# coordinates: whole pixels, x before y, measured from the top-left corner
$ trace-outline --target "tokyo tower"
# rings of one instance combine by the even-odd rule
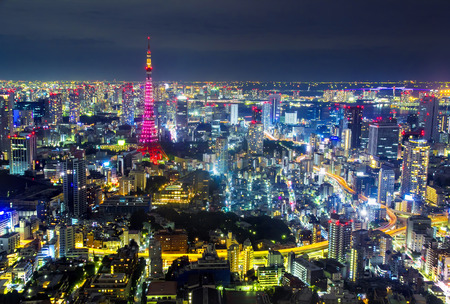
[[[148,159],[155,164],[164,160],[168,160],[167,156],[161,148],[158,138],[158,133],[155,124],[154,103],[152,83],[152,69],[150,45],[150,37],[148,37],[148,44],[146,70],[146,78],[144,92],[145,109],[142,120],[141,132],[139,140],[139,151]]]

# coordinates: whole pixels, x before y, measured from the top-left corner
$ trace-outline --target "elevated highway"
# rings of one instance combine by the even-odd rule
[[[324,241],[299,247],[281,249],[277,250],[285,256],[290,252],[294,252],[298,255],[322,251],[328,249],[328,241]],[[388,208],[381,204],[381,208],[386,208],[387,214],[389,217],[389,223],[377,229],[382,231],[391,236],[396,236],[406,232],[406,227],[395,228],[397,217],[392,209]],[[166,265],[169,264],[176,259],[183,256],[187,256],[191,262],[196,261],[203,256],[202,254],[196,253],[185,254],[181,253],[175,254],[162,254],[162,259],[165,261]],[[351,194],[356,194],[355,190],[350,187],[346,181],[342,177],[329,173],[324,173],[330,178],[336,181],[342,189]],[[440,214],[430,216],[432,220],[432,225],[440,225],[448,222],[448,216]],[[89,249],[89,254],[100,255],[116,254],[116,251],[104,249]],[[254,251],[254,258],[261,258],[268,255],[268,251]],[[223,249],[217,250],[218,256],[227,259],[227,251]],[[139,257],[149,258],[148,251],[139,253]],[[366,201],[369,199],[363,195],[359,194],[359,200]],[[314,170],[319,171],[319,167],[314,167]]]

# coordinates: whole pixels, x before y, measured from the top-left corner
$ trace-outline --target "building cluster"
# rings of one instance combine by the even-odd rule
[[[450,128],[448,106],[450,96],[436,84],[416,83],[413,91],[397,84],[353,83],[266,84],[249,82],[217,83],[152,83],[151,53],[148,49],[145,83],[72,82],[32,83],[0,82],[0,187],[0,294],[18,291],[23,300],[37,303],[46,297],[53,303],[118,303],[128,301],[155,303],[271,303],[278,296],[280,303],[358,303],[369,301],[424,301],[423,297],[433,295],[445,301],[450,281],[450,249],[447,232],[450,185]],[[406,287],[410,293],[400,293]]]

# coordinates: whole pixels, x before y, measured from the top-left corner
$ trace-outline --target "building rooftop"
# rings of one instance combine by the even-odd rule
[[[176,295],[177,291],[177,282],[173,281],[162,281],[158,282],[154,282],[150,283],[150,284],[147,291],[147,295]]]

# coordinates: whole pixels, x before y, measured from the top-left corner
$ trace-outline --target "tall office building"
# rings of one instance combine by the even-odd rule
[[[134,93],[133,86],[131,83],[127,83],[123,86],[122,91],[122,118],[121,122],[122,124],[133,125],[134,123],[135,112]]]
[[[351,146],[352,134],[350,129],[344,129],[342,133],[342,147],[344,150],[347,156],[348,156]]]
[[[401,193],[402,195],[411,193],[423,198],[426,196],[427,180],[429,157],[430,146],[428,145],[426,140],[413,140],[411,139],[405,143],[403,155],[402,173],[401,182]]]
[[[47,111],[48,123],[56,125],[62,122],[62,113],[63,115],[62,106],[62,94],[60,93],[50,93],[50,96],[48,100],[48,107]]]
[[[419,109],[418,114],[418,121],[419,127],[423,129],[424,138],[429,141],[435,142],[439,142],[439,124],[438,120],[439,108],[439,99],[434,96],[424,96],[420,101]]]
[[[266,131],[272,126],[270,117],[271,113],[271,104],[268,102],[264,102],[262,105],[262,121],[264,128],[265,132]]]
[[[177,102],[176,107],[177,105],[176,116],[176,123],[177,129],[187,129],[188,125],[188,100],[186,96],[181,95],[177,97]]]
[[[368,150],[369,154],[375,157],[385,158],[388,160],[396,160],[398,156],[399,144],[399,125],[395,122],[378,122],[369,125],[369,139]]]
[[[277,94],[273,94],[268,96],[268,101],[270,105],[270,121],[271,125],[274,125],[278,123],[280,119],[281,109],[281,95]]]
[[[77,124],[80,120],[80,111],[81,109],[80,98],[79,94],[77,90],[72,90],[69,94],[69,109],[70,113],[69,114],[69,123],[73,124]]]
[[[371,122],[369,120],[365,119],[364,118],[361,124],[360,146],[361,149],[368,149],[369,141],[369,127]]]
[[[218,137],[216,140],[215,146],[215,150],[217,159],[217,166],[218,164],[217,171],[221,174],[226,174],[228,171],[228,139],[225,137]]]
[[[85,160],[81,159],[74,158],[70,158],[63,163],[63,183],[64,201],[68,211],[70,215],[77,217],[83,216],[87,210],[87,203],[86,180],[86,164]]]
[[[248,146],[248,153],[251,154],[262,155],[263,153],[264,128],[263,124],[256,122],[252,122],[249,124],[247,140]]]
[[[0,92],[0,153],[8,154],[10,150],[10,143],[9,136],[13,135],[14,128],[13,123],[13,111],[14,97],[14,93],[10,92]]]
[[[351,149],[359,149],[361,144],[362,117],[363,106],[358,105],[356,106],[344,106],[344,121],[346,121],[347,126],[351,131]]]
[[[231,104],[230,107],[230,124],[233,125],[237,125],[238,123],[238,104]]]
[[[34,170],[34,163],[36,156],[36,137],[33,131],[32,133],[21,133],[18,135],[10,136],[9,140],[10,142],[10,154],[9,158],[10,166],[10,174],[17,175],[24,175],[26,170]]]
[[[242,253],[243,257],[242,259],[243,263],[243,275],[245,276],[250,269],[251,271],[254,267],[254,253],[252,245],[250,240],[246,239],[243,244],[243,249]]]
[[[75,230],[73,226],[59,226],[56,230],[58,238],[59,250],[59,258],[61,258],[66,257],[69,252],[75,248]]]
[[[377,202],[383,205],[390,206],[393,200],[393,196],[395,183],[395,173],[393,169],[387,166],[382,166],[379,172],[378,177],[378,191]]]
[[[150,277],[155,278],[161,277],[163,274],[163,270],[162,251],[160,242],[155,239],[151,238],[149,241],[149,247],[148,245],[149,255],[149,260],[150,264],[149,271]]]
[[[345,264],[347,255],[350,249],[351,243],[351,238],[352,228],[351,221],[346,219],[342,218],[339,214],[333,213],[329,222],[329,235],[328,239],[329,243],[328,256],[333,259]]]

